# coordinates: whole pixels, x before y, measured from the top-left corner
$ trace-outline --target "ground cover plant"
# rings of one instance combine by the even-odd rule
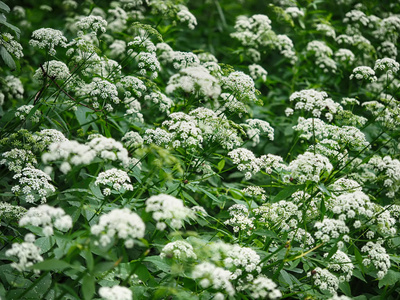
[[[229,0],[136,0],[102,1],[98,0],[2,1],[0,8],[0,299],[323,299],[398,299],[400,292],[400,160],[400,90],[398,52],[400,25],[400,5],[398,1],[310,0],[233,1]]]

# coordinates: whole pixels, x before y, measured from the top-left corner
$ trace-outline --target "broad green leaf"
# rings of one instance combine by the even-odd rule
[[[171,266],[165,262],[166,261],[158,256],[148,256],[150,257],[146,257],[143,261],[151,262],[152,263],[160,270],[164,272],[170,272],[171,268]]]
[[[16,65],[13,58],[12,57],[8,52],[3,46],[0,46],[0,55],[5,63],[9,68],[13,70],[16,69]]]
[[[381,288],[384,286],[390,286],[395,284],[400,281],[400,272],[397,272],[393,270],[388,270],[387,274],[380,280],[379,279],[378,287]]]
[[[351,297],[351,288],[348,282],[341,282],[339,285],[340,290],[346,295],[346,296]]]
[[[42,262],[40,262],[29,268],[34,269],[36,269],[46,271],[54,271],[56,270],[61,271],[70,267],[72,266],[68,263],[62,260],[54,259],[49,259]]]
[[[84,276],[82,282],[82,292],[84,300],[88,300],[92,299],[95,292],[95,278],[92,276],[88,274]]]
[[[41,250],[41,252],[42,254],[47,252],[53,247],[55,243],[55,239],[54,238],[50,236],[51,237],[42,237],[38,238],[35,242],[35,246],[36,244]]]
[[[99,263],[96,263],[94,267],[93,272],[95,274],[101,274],[110,270],[115,267],[116,263],[114,262],[103,262]]]
[[[288,273],[284,270],[280,270],[280,274],[281,276],[280,280],[287,284],[288,286],[292,286],[293,284],[293,283],[290,277],[289,273]]]
[[[6,13],[9,13],[10,11],[10,7],[7,5],[2,1],[0,1],[0,10]]]

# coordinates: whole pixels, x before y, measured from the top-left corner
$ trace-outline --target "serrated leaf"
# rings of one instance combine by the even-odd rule
[[[29,268],[34,269],[36,269],[46,271],[58,270],[60,271],[68,268],[72,266],[68,263],[64,261],[56,259],[49,259],[42,262],[40,262]]]
[[[9,68],[13,70],[16,69],[16,65],[13,58],[12,57],[8,52],[2,45],[0,48],[0,55],[5,63]]]

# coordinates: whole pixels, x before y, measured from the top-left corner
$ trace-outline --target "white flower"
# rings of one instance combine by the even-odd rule
[[[25,236],[25,242],[21,243],[22,244],[16,243],[12,243],[12,248],[7,250],[5,253],[6,256],[17,256],[19,262],[12,262],[11,266],[21,272],[26,271],[28,267],[30,267],[39,262],[44,261],[40,253],[40,248],[34,244],[35,238],[33,234],[30,233]],[[40,273],[40,270],[32,270],[36,273]]]
[[[318,183],[320,180],[320,175],[325,172],[329,173],[332,171],[333,167],[328,158],[322,155],[309,152],[305,152],[304,154],[299,155],[296,159],[291,162],[287,168],[291,173],[292,178],[297,179],[300,183],[304,183],[307,181],[313,181]]]
[[[399,71],[400,67],[400,64],[393,59],[389,58],[385,58],[381,59],[378,59],[375,63],[374,70],[379,70],[388,72],[386,73],[388,74],[395,74]]]
[[[133,186],[129,183],[131,182],[130,178],[126,172],[115,168],[113,168],[103,172],[101,172],[96,179],[95,184],[96,185],[102,184],[105,185],[111,185],[113,189],[114,189],[122,193],[125,190],[133,191]]]
[[[105,31],[106,33],[107,21],[105,20],[99,16],[88,16],[86,17],[82,17],[76,24],[77,28],[81,30],[92,30],[92,33],[96,34],[99,30],[104,33]]]
[[[348,233],[349,229],[344,222],[344,221],[341,220],[329,219],[326,216],[322,222],[316,222],[314,226],[317,230],[316,234],[315,232],[315,238],[320,239],[324,242],[328,242],[331,238],[334,239],[338,238],[342,234]]]
[[[26,167],[18,173],[13,176],[13,179],[18,179],[18,185],[13,186],[12,191],[18,193],[22,193],[24,198],[27,203],[34,203],[39,197],[42,203],[47,201],[46,197],[49,192],[55,192],[55,187],[50,183],[51,179],[49,175],[38,169],[31,167]]]
[[[178,20],[182,23],[187,22],[188,24],[189,29],[193,30],[197,24],[197,21],[195,16],[188,10],[186,6],[182,5],[177,6],[181,9],[177,12],[177,16]]]
[[[201,66],[194,66],[181,69],[179,73],[174,75],[169,79],[168,84],[166,88],[166,93],[170,94],[180,89],[187,93],[203,97],[207,97],[215,99],[219,96],[221,92],[221,88],[219,84],[217,79],[213,76],[210,73],[205,67]]]
[[[365,245],[361,248],[361,252],[366,252],[368,256],[368,258],[363,259],[363,265],[368,266],[372,263],[378,271],[377,276],[378,279],[382,279],[386,274],[390,268],[391,264],[389,255],[387,254],[386,253],[386,249],[382,246],[380,242],[376,242],[376,243],[370,241]]]
[[[184,219],[189,218],[194,218],[194,214],[192,210],[184,206],[182,200],[176,198],[172,196],[164,194],[160,194],[158,195],[152,196],[146,200],[146,212],[152,213],[152,217],[157,223],[159,230],[164,230],[166,226],[165,222],[169,222],[170,226],[175,229],[180,229],[183,225],[182,223]]]
[[[360,66],[355,68],[350,76],[350,80],[354,78],[358,80],[365,80],[368,82],[372,82],[377,81],[377,76],[376,78],[374,70],[367,66]]]
[[[194,253],[192,245],[187,242],[180,240],[179,240],[166,244],[161,251],[160,256],[162,258],[172,258],[180,261],[190,259],[197,259],[197,255]]]
[[[322,269],[318,267],[313,270],[313,272],[308,272],[307,275],[308,277],[312,276],[315,285],[321,290],[327,290],[332,294],[336,294],[336,292],[339,287],[339,280],[336,276],[331,273],[326,269]]]
[[[29,42],[30,46],[37,47],[40,49],[47,49],[49,54],[54,57],[56,53],[55,47],[58,46],[63,47],[67,47],[67,39],[63,35],[61,31],[50,28],[42,28],[35,30],[32,34],[32,38]]]
[[[201,280],[199,281],[200,286],[205,289],[210,287],[216,290],[220,290],[224,291],[229,294],[232,298],[235,294],[235,290],[230,280],[231,272],[220,267],[218,267],[211,263],[207,262],[203,262],[200,264],[195,266],[192,272],[192,278]]]
[[[145,234],[145,225],[141,218],[135,213],[126,208],[121,209],[115,209],[108,213],[100,216],[99,223],[91,227],[91,233],[99,237],[101,246],[105,247],[111,243],[112,238],[117,237],[124,240],[125,247],[132,248],[135,240],[143,238]]]
[[[100,287],[99,291],[99,295],[105,300],[132,300],[133,295],[131,290],[125,287],[121,287],[121,286],[116,285],[112,287]]]
[[[67,216],[62,208],[55,208],[44,204],[37,207],[31,207],[23,217],[19,221],[19,226],[24,227],[22,226],[30,225],[40,227],[42,227],[44,232],[45,236],[53,235],[53,227],[61,231],[66,231],[72,228],[72,219],[68,214]]]

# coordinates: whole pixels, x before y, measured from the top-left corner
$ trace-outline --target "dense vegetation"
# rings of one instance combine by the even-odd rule
[[[0,299],[7,299],[285,299],[397,299],[400,292],[400,160],[400,90],[398,52],[400,25],[400,5],[399,1],[309,0],[280,0],[262,1],[202,0],[36,1],[2,0],[0,8]]]

